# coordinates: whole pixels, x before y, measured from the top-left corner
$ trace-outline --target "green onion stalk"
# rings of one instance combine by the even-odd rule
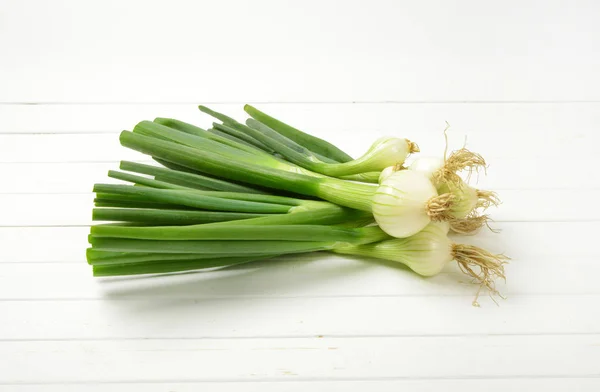
[[[222,123],[213,123],[213,132],[222,132],[236,138],[247,141],[251,140],[260,148],[286,160],[297,164],[301,167],[323,174],[327,169],[327,164],[339,164],[354,161],[351,157],[327,142],[296,130],[306,137],[301,139],[313,138],[321,142],[324,148],[313,148],[315,143],[300,143],[287,137],[254,119],[250,118],[243,124],[230,117],[200,105],[200,110],[224,122]],[[338,175],[339,178],[363,182],[377,183],[380,171],[362,172],[352,175]],[[358,162],[353,162],[346,166],[353,166],[355,171],[364,171],[365,167],[357,169]],[[333,170],[345,170],[343,166],[337,165],[338,169],[332,166]],[[321,151],[330,155],[322,155],[314,150]],[[364,164],[373,164],[368,162],[363,158]],[[326,168],[319,172],[319,166]],[[412,148],[417,146],[411,143]],[[368,158],[373,161],[373,156]],[[332,146],[338,153],[333,151]],[[330,170],[329,175],[333,175]],[[399,160],[395,157],[395,161]]]
[[[139,134],[197,149],[208,150],[215,154],[225,157],[234,156],[240,161],[265,165],[285,171],[319,177],[323,177],[323,174],[314,172],[275,156],[271,154],[272,150],[265,150],[256,145],[252,145],[245,140],[236,140],[222,136],[195,126],[175,119],[157,118],[153,121],[142,121],[134,127],[133,132]],[[357,180],[362,179],[361,175],[349,175],[346,179]],[[160,160],[160,156],[155,158],[159,158],[159,162],[164,164],[165,160]]]
[[[110,171],[109,176],[145,186],[136,186],[121,184],[96,184],[93,189],[96,194],[95,203],[98,208],[94,208],[92,216],[94,221],[102,221],[125,222],[157,226],[164,225],[185,225],[259,218],[268,218],[257,220],[261,224],[337,224],[350,221],[360,221],[366,224],[372,222],[372,216],[365,212],[342,207],[330,202],[254,193],[216,191],[206,191],[181,187],[169,188],[170,184],[126,173]],[[130,162],[120,167],[132,168]],[[137,168],[139,164],[134,164],[133,168]]]
[[[295,206],[301,209],[289,214],[269,214],[265,216],[207,224],[171,227],[153,227],[137,226],[142,219],[136,215],[129,216],[125,219],[130,225],[109,224],[92,226],[90,233],[90,242],[94,246],[87,251],[88,262],[95,266],[120,266],[136,264],[136,268],[127,274],[150,273],[147,267],[139,269],[139,263],[158,262],[162,263],[175,261],[174,270],[168,271],[163,267],[153,273],[190,269],[186,266],[192,265],[193,269],[198,269],[197,261],[202,259],[202,266],[209,262],[211,267],[234,261],[240,261],[249,256],[253,260],[296,251],[308,251],[314,248],[314,243],[292,244],[292,248],[286,248],[282,240],[300,240],[304,242],[321,242],[327,239],[346,239],[350,241],[372,241],[384,237],[380,229],[368,228],[353,231],[344,229],[364,226],[373,222],[370,214],[326,203],[319,208],[303,209],[304,206]],[[151,240],[143,243],[139,249],[131,249],[132,243],[118,240],[136,239]],[[196,246],[196,253],[190,253],[190,246]],[[183,241],[174,245],[168,241]],[[207,240],[217,240],[217,244],[211,243]],[[149,253],[154,246],[157,250],[153,253]],[[310,225],[304,229],[299,225]],[[314,241],[315,236],[319,237],[319,241]],[[199,211],[204,214],[212,211]],[[228,259],[216,262],[215,259]],[[106,241],[106,238],[118,241]],[[227,240],[234,240],[223,244]],[[119,273],[125,270],[118,269]]]
[[[312,197],[316,197],[349,208],[372,213],[375,220],[384,231],[392,236],[401,238],[410,236],[420,231],[432,221],[444,221],[450,219],[449,212],[452,205],[452,194],[439,194],[427,176],[416,171],[399,171],[386,178],[379,186],[363,183],[358,183],[330,177],[306,175],[304,169],[299,173],[281,170],[278,165],[266,160],[249,158],[236,149],[231,152],[224,148],[217,151],[211,147],[201,148],[201,145],[192,147],[169,140],[164,140],[161,136],[162,126],[151,122],[144,122],[143,128],[150,131],[136,132],[123,131],[120,136],[120,142],[124,146],[166,161],[217,177],[249,184],[256,186],[282,190]]]
[[[495,255],[475,246],[453,243],[447,236],[449,225],[445,223],[432,223],[418,233],[406,238],[392,238],[375,226],[352,229],[328,226],[311,225],[301,226],[273,226],[209,224],[183,227],[128,227],[104,225],[93,227],[90,236],[92,248],[88,249],[88,262],[93,265],[95,276],[105,276],[173,272],[227,266],[287,254],[323,251],[382,259],[405,265],[421,276],[435,276],[451,261],[456,261],[462,271],[495,294],[495,282],[497,278],[505,279],[504,266],[507,259],[504,255]]]
[[[345,238],[351,241],[365,240],[372,241],[384,236],[380,230],[373,228],[356,231],[345,231],[346,228],[362,227],[371,223],[370,214],[333,205],[327,207],[305,210],[301,209],[289,214],[272,214],[256,217],[230,217],[221,221],[202,219],[207,224],[191,224],[186,226],[160,227],[134,226],[145,223],[146,210],[137,209],[130,214],[123,213],[128,209],[116,209],[113,215],[107,214],[103,220],[128,221],[128,225],[110,224],[92,226],[89,237],[93,247],[87,250],[87,261],[93,265],[109,266],[137,264],[132,273],[151,273],[147,268],[139,269],[138,263],[159,262],[178,262],[172,266],[176,270],[188,270],[187,266],[195,260],[192,269],[198,269],[197,260],[203,259],[202,266],[209,262],[211,267],[220,266],[213,260],[222,258],[218,263],[243,260],[250,255],[253,260],[300,250],[313,249],[313,244],[299,244],[301,248],[295,247],[283,249],[281,240],[290,240],[313,241],[313,236],[318,236],[320,240],[336,238]],[[143,239],[152,241],[143,243],[140,249],[131,249],[131,243],[123,243],[122,239]],[[212,211],[181,211],[182,219],[197,212],[203,214],[216,213]],[[199,245],[201,254],[190,252],[189,246],[197,245],[199,240],[206,241]],[[221,241],[238,240],[222,245],[209,244],[208,239]],[[94,209],[94,219],[98,219],[98,215],[106,209]],[[162,267],[152,273],[171,272]],[[157,210],[167,214],[167,219],[173,219],[169,211]],[[188,219],[184,224],[193,223],[193,217]],[[150,223],[155,226],[159,224],[159,219]],[[184,241],[174,245],[168,241]],[[113,246],[124,246],[127,248],[109,248]],[[168,221],[174,225],[180,222]],[[106,238],[117,240],[107,242]],[[300,225],[309,225],[305,229]],[[155,253],[149,253],[153,248]]]
[[[162,186],[149,186],[163,188],[167,188],[164,183],[175,185],[189,189],[206,190],[230,192],[250,193],[267,194],[265,190],[255,188],[196,173],[191,173],[191,169],[179,166],[168,162],[163,162],[168,165],[177,168],[173,169],[127,161],[121,161],[119,169],[129,172],[153,176],[155,180],[163,182]],[[117,178],[126,181],[135,183],[139,177],[120,178],[113,175],[114,171],[109,171],[109,177]]]
[[[303,132],[268,115],[249,105],[245,105],[244,110],[253,118],[288,139],[316,153],[334,160],[334,161],[342,163],[348,162],[354,160],[351,156],[332,144],[324,140],[309,134]]]
[[[238,139],[241,143],[249,138],[263,145],[262,149],[269,152],[273,155],[286,161],[291,163],[293,159],[298,166],[309,169],[316,163],[329,163],[336,164],[341,163],[330,157],[320,155],[278,133],[261,123],[251,118],[246,121],[246,124],[234,123],[223,124],[217,123],[213,123],[213,127],[208,131],[215,132],[222,132],[231,138],[240,138],[244,135],[243,139]],[[377,183],[379,177],[380,171],[376,171],[344,176],[339,176],[339,178],[362,182]],[[267,147],[256,139],[252,138],[250,134],[261,140],[268,139],[275,139],[268,142],[273,148]],[[204,108],[206,110],[200,109],[205,112],[210,109]],[[211,109],[209,113],[216,114]],[[279,147],[279,150],[272,149]]]
[[[134,266],[136,273],[140,273],[138,267],[143,264],[162,264],[157,272],[167,272],[165,264],[174,262],[172,272],[190,269],[190,260],[201,261],[201,267],[194,265],[192,269],[204,268],[204,263],[210,263],[213,268],[218,258],[225,266],[230,264],[232,257],[236,263],[246,257],[252,260],[286,254],[301,253],[332,249],[336,246],[374,242],[390,237],[376,226],[349,228],[324,225],[282,225],[236,224],[210,224],[183,226],[145,227],[110,225],[97,225],[92,227],[88,240],[92,247],[87,252],[88,262],[93,265],[95,275],[107,275],[107,270],[113,270],[121,274],[131,274],[127,268]],[[150,266],[146,266],[143,273],[150,273]]]
[[[346,160],[346,154],[342,152],[345,161],[337,162],[334,157],[341,157],[340,149],[332,149],[332,145],[328,143],[326,148],[317,149],[329,155],[325,155],[315,152],[278,132],[267,124],[280,128],[282,123],[248,105],[246,109],[254,118],[248,120],[246,125],[239,123],[235,120],[221,113],[216,112],[204,106],[199,106],[200,110],[224,122],[225,127],[214,126],[218,129],[226,130],[232,128],[253,138],[282,156],[288,161],[316,173],[334,177],[347,178],[354,175],[359,175],[352,178],[361,181],[371,181],[378,177],[374,174],[391,165],[402,164],[410,153],[419,151],[418,146],[406,139],[391,137],[384,137],[377,140],[362,157],[354,160]],[[321,145],[326,142],[322,141]]]

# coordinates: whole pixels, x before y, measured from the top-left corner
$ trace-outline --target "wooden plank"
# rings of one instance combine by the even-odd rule
[[[298,379],[331,379],[398,378],[525,377],[529,376],[552,377],[567,375],[571,377],[597,377],[600,363],[600,335],[585,335],[573,336],[547,335],[539,336],[409,337],[365,338],[237,339],[181,339],[159,340],[87,341],[0,341],[0,349],[4,354],[0,359],[0,365],[4,370],[0,375],[0,383],[15,383],[31,381],[58,383],[101,381],[105,382],[206,381],[236,381]],[[455,360],[459,351],[462,358],[477,358],[468,364]]]
[[[185,383],[174,381],[167,381],[151,383],[109,383],[33,384],[26,385],[20,384],[2,385],[3,390],[7,392],[102,392],[108,389],[119,390],[151,392],[162,392],[169,390],[180,392],[195,392],[202,389],[214,392],[303,392],[307,390],[314,392],[327,392],[333,390],[342,390],[352,392],[359,392],[368,389],[373,389],[379,392],[396,392],[400,390],[407,390],[415,392],[436,392],[441,390],[471,392],[485,390],[489,392],[503,392],[507,391],[522,392],[528,392],[534,390],[543,390],[547,392],[560,392],[571,390],[582,392],[596,392],[600,387],[600,378],[558,378],[552,377],[534,378],[520,377],[513,378],[459,379],[452,378],[444,379],[408,379],[382,380],[376,379],[344,381],[303,381],[283,380],[279,381],[215,382],[195,382]]]
[[[56,162],[111,162],[121,160],[130,160],[149,159],[142,154],[121,146],[117,134],[1,134],[0,139],[0,162],[5,163]],[[492,165],[495,159],[534,156],[538,158],[555,159],[570,153],[586,157],[595,157],[596,130],[585,133],[579,132],[575,138],[570,133],[561,134],[556,130],[551,131],[552,137],[547,137],[533,133],[524,133],[519,130],[507,130],[503,132],[491,132],[485,135],[477,136],[473,135],[469,140],[469,148],[482,154]],[[396,131],[396,136],[407,137],[419,144],[422,153],[414,156],[443,156],[445,143],[442,131],[444,126],[436,128],[435,132],[419,133],[412,131],[400,133]],[[386,135],[375,132],[365,132],[343,135],[341,131],[327,133],[322,135],[331,140],[345,138],[344,143],[337,143],[340,147],[358,156],[362,155],[375,140]],[[450,150],[462,148],[467,132],[449,134]]]
[[[596,27],[597,3],[579,0],[576,7],[568,7],[562,2],[545,3],[512,1],[493,7],[475,0],[450,3],[436,1],[414,2],[372,1],[367,9],[362,1],[349,1],[342,8],[337,1],[310,0],[293,6],[276,0],[203,2],[178,1],[166,8],[160,1],[109,1],[91,4],[68,0],[57,3],[5,0],[5,8],[11,10],[11,17],[4,19],[0,46],[4,48],[0,82],[0,102],[90,102],[303,101],[337,101],[408,100],[413,101],[600,100],[600,79],[597,72],[599,35]]]
[[[298,255],[221,270],[173,275],[108,278],[93,278],[91,268],[86,263],[82,252],[78,263],[0,263],[0,300],[79,299],[105,299],[175,298],[180,299],[253,297],[264,298],[274,297],[383,296],[406,296],[419,295],[428,296],[461,295],[468,299],[473,297],[477,288],[452,262],[443,272],[435,277],[424,279],[405,268],[368,259],[353,259],[326,254]],[[507,298],[516,295],[546,295],[561,294],[576,295],[600,294],[600,290],[594,279],[589,278],[600,271],[595,258],[570,258],[568,263],[563,257],[523,257],[513,250],[513,260],[506,268],[507,282],[497,281],[497,287]],[[487,299],[483,298],[481,302],[492,303]]]
[[[483,308],[472,308],[470,296],[426,296],[424,291],[415,290],[416,296],[397,297],[249,298],[242,297],[203,299],[150,298],[137,300],[114,297],[91,301],[0,301],[0,310],[6,317],[3,323],[1,336],[2,340],[75,340],[182,339],[217,338],[221,339],[307,337],[324,336],[328,337],[443,336],[583,334],[600,334],[600,325],[596,312],[590,312],[600,300],[600,295],[588,295],[512,296],[497,307],[489,300],[482,298]],[[556,323],[556,313],[569,322],[565,324]]]
[[[472,138],[508,132],[533,133],[543,138],[553,134],[575,137],[595,130],[600,117],[599,111],[600,103],[389,103],[384,102],[365,104],[357,103],[327,104],[306,102],[302,103],[257,103],[256,107],[298,128],[321,137],[325,137],[345,148],[351,148],[347,142],[349,137],[381,134],[402,135],[418,137],[430,133],[440,136],[447,120],[451,125],[449,135],[458,134],[461,142],[465,134]],[[116,134],[125,129],[129,129],[142,120],[151,120],[157,117],[171,117],[202,126],[210,125],[213,118],[197,110],[197,104],[205,103],[215,110],[223,112],[241,121],[249,117],[243,110],[243,103],[223,104],[198,101],[197,103],[179,104],[104,104],[0,105],[0,117],[3,121],[0,133],[66,133],[70,134],[91,133],[107,133]],[[359,145],[356,153],[362,153],[365,145]]]

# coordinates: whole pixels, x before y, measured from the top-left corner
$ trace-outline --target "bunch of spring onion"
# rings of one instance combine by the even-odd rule
[[[174,119],[162,118],[138,123],[131,131],[121,132],[120,144],[151,156],[161,166],[122,161],[119,171],[110,171],[108,176],[131,184],[95,184],[96,197],[93,220],[111,222],[91,227],[87,257],[96,276],[107,276],[175,272],[227,266],[294,253],[325,251],[391,260],[404,264],[423,276],[435,275],[450,261],[455,260],[463,272],[494,292],[494,278],[504,278],[504,258],[476,247],[452,243],[447,236],[449,229],[459,233],[472,233],[485,224],[487,217],[479,211],[497,203],[496,194],[471,188],[457,173],[486,167],[482,157],[463,148],[442,159],[418,158],[408,167],[404,165],[406,158],[419,150],[416,144],[404,138],[387,137],[377,140],[363,156],[355,159],[330,143],[292,127],[248,105],[244,108],[251,117],[244,124],[200,105],[200,110],[219,120],[206,130]]]

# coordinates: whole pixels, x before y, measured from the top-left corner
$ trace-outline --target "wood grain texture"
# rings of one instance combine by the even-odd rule
[[[408,138],[419,142],[423,155],[442,155],[445,144],[443,134],[446,120],[452,125],[449,131],[449,150],[461,148],[468,136],[468,147],[485,155],[491,163],[496,158],[544,158],[557,160],[569,153],[586,158],[594,153],[592,142],[596,134],[596,124],[600,122],[600,104],[349,104],[327,105],[306,104],[300,105],[258,105],[265,110],[306,131],[322,136],[356,156],[365,152],[371,142],[382,136],[389,135]],[[184,105],[76,105],[17,106],[15,113],[12,106],[0,106],[5,125],[0,132],[0,162],[106,162],[144,157],[121,147],[116,136],[121,130],[130,129],[139,121],[159,116],[179,118],[207,128],[213,123],[211,118],[198,112],[194,104]],[[211,105],[242,120],[248,117],[242,110],[242,104],[229,105]],[[33,131],[44,135],[19,135]],[[81,133],[94,133],[87,137]],[[365,143],[365,132],[369,135]]]
[[[259,262],[225,270],[173,276],[100,279],[91,277],[91,268],[84,262],[84,255],[80,252],[78,261],[71,263],[46,262],[42,263],[0,263],[0,300],[85,300],[158,299],[189,300],[213,298],[286,298],[418,296],[434,296],[457,295],[473,297],[477,288],[458,269],[457,265],[451,264],[438,276],[426,279],[415,276],[403,267],[378,263],[374,260],[346,259],[325,254],[289,257],[268,262]],[[508,281],[496,284],[504,295],[577,295],[600,294],[600,289],[588,276],[600,272],[595,257],[570,257],[566,266],[563,257],[523,257],[507,251],[515,260],[507,267]],[[485,303],[492,304],[491,300],[484,299]]]
[[[353,135],[362,140],[366,131],[384,134],[391,132],[412,136],[432,133],[439,137],[447,120],[451,126],[449,134],[459,133],[461,142],[465,135],[477,140],[480,135],[497,137],[496,132],[526,132],[548,137],[553,136],[575,137],[593,131],[600,117],[598,110],[600,103],[532,103],[518,102],[488,103],[484,102],[430,103],[413,102],[395,103],[378,102],[374,103],[257,103],[256,107],[308,132],[314,133],[340,144],[347,149],[357,148],[356,154],[362,152],[365,146],[361,144],[354,147],[351,142]],[[243,109],[244,101],[233,103],[214,103],[210,100],[198,100],[184,104],[73,104],[31,105],[12,104],[0,105],[0,115],[3,121],[0,133],[69,133],[117,133],[124,129],[129,129],[142,120],[151,120],[157,117],[172,117],[202,126],[209,126],[213,118],[198,111],[197,104],[204,104],[241,120],[247,117]]]
[[[143,154],[120,146],[118,134],[82,134],[14,135],[0,135],[0,158],[2,163],[37,162],[111,162],[119,160],[139,160],[144,158]],[[584,156],[594,156],[594,130],[583,133],[574,138],[569,134],[556,133],[553,137],[549,138],[542,134],[525,133],[521,131],[503,131],[479,137],[473,136],[469,145],[471,149],[485,156],[488,161],[500,158],[526,156],[532,154],[532,146],[536,146],[537,158],[556,159],[562,154],[572,151]],[[405,137],[411,140],[417,140],[423,155],[443,155],[445,145],[442,127],[430,132],[419,134],[412,132],[392,132],[392,136]],[[366,143],[358,132],[344,137],[345,144],[354,147],[346,149],[358,157],[363,154],[374,141],[387,134],[368,131],[369,139]],[[451,134],[449,138],[450,151],[463,147],[466,134],[461,132],[460,134]]]
[[[218,392],[301,392],[308,390],[315,392],[325,392],[337,389],[354,392],[363,391],[370,388],[380,392],[395,392],[399,390],[407,390],[417,392],[436,392],[440,390],[475,391],[504,392],[508,390],[518,392],[526,392],[542,388],[548,392],[561,392],[567,390],[575,390],[579,392],[596,392],[600,386],[600,378],[577,378],[537,377],[499,378],[487,377],[483,379],[474,378],[468,379],[445,378],[437,379],[404,379],[386,380],[368,379],[348,381],[278,381],[208,382],[192,382],[186,383],[178,382],[128,383],[81,383],[31,384],[27,385],[19,384],[2,385],[3,390],[9,392],[99,392],[109,390],[137,390],[151,392],[175,391],[180,392],[193,392],[202,389]]]
[[[418,294],[413,283],[413,295],[399,296],[363,296],[304,298],[266,296],[253,298],[240,297],[183,299],[174,297],[170,298],[133,299],[116,295],[106,295],[98,300],[52,300],[0,301],[0,312],[9,316],[3,324],[3,339],[25,341],[57,340],[62,341],[99,341],[143,339],[185,339],[308,338],[317,336],[336,337],[385,337],[468,336],[557,335],[600,334],[596,313],[587,311],[594,308],[600,299],[600,295],[511,295],[497,307],[489,299],[481,298],[482,309],[473,308],[470,304],[475,290],[470,286],[470,293],[461,295],[450,294],[438,296]],[[564,326],[554,316],[557,312],[570,321]]]
[[[178,381],[213,381],[226,380],[249,381],[254,378],[278,380],[289,379],[326,379],[359,380],[365,377],[383,379],[393,377],[405,378],[494,377],[552,377],[568,375],[572,377],[597,377],[600,363],[600,335],[545,336],[408,337],[359,338],[237,339],[194,339],[99,341],[40,341],[32,342],[12,341],[0,342],[0,350],[5,354],[0,360],[0,364],[5,371],[0,376],[0,382],[15,383],[30,380],[32,370],[41,382],[123,381],[147,382],[163,380]],[[473,360],[468,364],[456,359],[457,355]]]

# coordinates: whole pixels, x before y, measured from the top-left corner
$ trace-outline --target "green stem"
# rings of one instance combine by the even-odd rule
[[[251,134],[256,136],[256,132],[261,133],[262,137],[268,138],[293,150],[297,152],[314,161],[320,161],[314,153],[306,148],[298,144],[292,140],[280,134],[269,127],[254,119],[251,118],[246,120],[246,125],[252,129],[256,131]],[[328,158],[325,159],[329,162],[333,161]]]
[[[377,187],[369,184],[357,183],[329,178],[328,179],[319,183],[318,196],[330,202],[340,205],[345,206],[359,210],[371,212],[372,210],[372,200]]]
[[[115,195],[118,197],[110,198],[102,197],[98,197],[94,199],[94,204],[96,207],[119,208],[153,209],[173,209],[190,211],[194,211],[198,210],[191,207],[173,205],[169,204],[157,203],[135,201],[125,200],[118,200],[119,195]]]
[[[173,261],[186,260],[194,260],[212,258],[216,258],[215,255],[164,253],[138,253],[116,252],[100,250],[92,248],[88,248],[86,251],[86,258],[89,265],[118,265]],[[239,257],[239,255],[233,255],[224,254],[217,256],[221,258],[228,257]],[[267,256],[270,254],[258,255],[261,256]]]
[[[332,248],[335,245],[330,242],[316,241],[279,241],[273,240],[225,241],[205,241],[149,240],[110,238],[106,238],[90,236],[89,241],[94,249],[105,250],[116,252],[151,253],[187,253],[219,255],[224,254],[246,256],[262,255],[266,253],[276,254],[303,253]]]
[[[266,149],[259,145],[253,144],[244,140],[224,132],[214,128],[209,128],[207,131],[211,133],[230,140],[252,147],[258,148],[266,152],[270,153],[269,149]]]
[[[155,204],[144,197],[139,195],[131,194],[127,194],[119,193],[119,194],[107,192],[96,192],[96,200],[111,201],[127,202],[136,203],[138,202],[143,203],[150,203]],[[124,184],[119,186],[125,186]],[[97,184],[93,185],[96,187]],[[99,188],[102,189],[102,187]]]
[[[253,251],[242,241],[233,241],[228,248],[232,250],[242,250],[243,256],[221,253],[216,253],[217,257],[211,257],[211,253],[191,253],[187,254],[173,253],[124,253],[107,251],[95,249],[88,249],[87,253],[89,262],[93,265],[95,276],[108,276],[157,273],[164,273],[226,266],[244,262],[274,257],[286,253],[302,253],[312,250],[326,250],[347,249],[349,253],[353,254],[355,250],[348,250],[359,248],[364,245],[353,246],[339,242],[327,244],[300,242],[276,242],[278,253],[262,254],[258,253],[249,255]],[[380,241],[389,237],[375,227],[366,228],[364,233],[365,241]],[[112,246],[121,247],[136,247],[135,240],[112,240]],[[212,250],[216,243],[209,241],[203,250]],[[165,241],[140,241],[144,244],[162,242],[161,252],[165,245]],[[190,241],[183,241],[173,245],[183,244],[189,250]],[[259,246],[263,246],[267,241],[263,241]],[[276,250],[272,246],[270,250]]]
[[[282,142],[266,133],[253,128],[246,126],[246,133],[263,143],[284,157],[288,161],[305,168],[322,174],[322,165],[329,165],[322,162],[319,162],[315,156],[308,150],[296,144]]]
[[[192,191],[170,190],[139,187],[124,185],[102,184],[96,184],[94,187],[94,192],[132,196],[142,198],[147,201],[188,206],[200,209],[236,212],[265,213],[287,213],[290,209],[289,205],[274,204],[228,199],[204,195],[201,191]]]
[[[241,150],[254,155],[271,156],[264,151],[253,146],[249,146],[231,139],[220,136],[190,124],[175,119],[161,118],[156,118],[154,122],[195,136],[212,140],[228,146],[234,148]]]
[[[216,258],[181,260],[177,261],[169,260],[165,262],[141,263],[135,264],[113,265],[93,265],[93,275],[96,277],[104,277],[130,275],[149,274],[178,272],[230,266],[273,257],[272,255],[263,256],[262,254],[255,256],[247,256]]]
[[[108,177],[125,181],[140,185],[160,189],[186,190],[190,190],[190,188],[169,183],[157,180],[131,174],[112,170],[109,170]]]
[[[182,172],[199,175],[204,175],[204,173],[202,173],[196,170],[171,162],[153,156],[152,159],[166,168],[176,171]]]
[[[363,221],[372,220],[372,215],[367,212],[349,209],[332,204],[330,208],[321,208],[313,210],[301,210],[305,207],[295,207],[287,214],[272,214],[262,217],[243,220],[222,222],[213,224],[222,226],[231,225],[302,225],[306,224],[321,225],[330,225],[339,224],[350,221],[362,220]]]
[[[376,187],[366,184],[360,184],[332,178],[320,177],[314,177],[280,170],[251,163],[241,162],[234,159],[224,159],[220,156],[207,151],[193,149],[173,143],[123,131],[120,137],[121,144],[126,147],[182,165],[214,175],[232,180],[240,181],[271,188],[280,189],[310,196],[315,196],[345,206],[366,211],[371,211],[371,199],[375,191]]]
[[[198,150],[207,151],[214,155],[219,155],[226,159],[234,159],[241,162],[245,162],[279,169],[287,171],[296,172],[301,170],[301,168],[288,162],[280,160],[271,155],[261,151],[259,152],[255,149],[251,150],[255,153],[251,153],[216,142],[212,140],[196,136],[183,132],[152,122],[146,121],[142,121],[135,126],[133,133],[153,138],[159,141],[176,143],[180,145]]]
[[[247,163],[234,158],[225,159],[221,156],[206,150],[199,150],[126,131],[123,131],[120,136],[121,145],[181,165],[219,177],[277,189],[281,189],[316,197],[317,184],[320,179],[253,163]]]
[[[167,175],[156,175],[155,180],[181,186],[190,189],[198,190],[203,191],[211,191],[214,189],[209,188],[178,178]]]
[[[347,162],[353,160],[353,158],[329,142],[303,132],[272,117],[249,105],[245,105],[244,109],[250,116],[286,137],[292,140],[310,150],[339,162]]]
[[[250,193],[265,193],[250,187],[246,186],[206,176],[165,168],[127,161],[121,161],[120,168],[122,170],[155,176],[159,176],[165,180],[174,181],[180,181],[191,184],[198,187],[211,189],[217,191],[241,192]]]
[[[218,131],[245,142],[270,154],[274,153],[275,151],[269,147],[258,140],[244,133],[240,126],[235,124],[226,124],[212,123],[214,130]]]
[[[279,153],[289,161],[297,165],[315,172],[334,177],[350,176],[373,171],[379,170],[378,162],[374,163],[372,155],[368,153],[355,160],[340,163],[322,162],[311,152],[307,149],[291,141],[287,142],[285,137],[280,135],[268,127],[256,120],[249,119],[248,124],[253,126],[247,131],[251,136],[259,140]],[[272,136],[277,134],[279,137]]]
[[[195,260],[200,259],[215,258],[215,255],[206,255],[183,253],[139,253],[113,252],[91,248],[87,248],[85,253],[88,264],[95,265],[117,265],[143,263],[172,261],[183,260]],[[221,257],[232,257],[225,255]]]
[[[224,226],[205,224],[184,226],[165,226],[145,227],[102,225],[92,226],[90,232],[93,237],[127,238],[129,239],[186,241],[190,240],[219,241],[223,240],[236,241],[314,241],[317,237],[320,241],[358,243],[364,237],[363,233],[366,228],[350,229],[321,225],[275,225],[271,226],[253,225],[232,225]]]
[[[150,223],[155,226],[170,225],[189,225],[247,219],[265,216],[265,214],[235,213],[233,212],[208,211],[173,210],[157,209],[122,208],[94,208],[92,214],[93,221],[118,221],[144,223]]]
[[[375,178],[361,174],[373,169],[369,165],[372,158],[367,154],[356,160],[340,163],[334,160],[315,153],[280,134],[264,124],[250,117],[245,128],[246,133],[255,139],[258,140],[284,157],[290,162],[315,172],[336,177],[343,177],[352,180],[356,180],[368,182],[377,182],[379,175]]]
[[[337,164],[340,163],[330,158],[311,151],[280,134],[258,121],[252,118],[251,118],[246,121],[248,126],[283,144],[292,149],[305,156],[306,159],[297,158],[296,163],[300,164],[301,166],[311,170],[319,170],[318,166],[313,165],[314,162],[321,162],[325,164]],[[372,183],[378,183],[380,172],[370,172],[351,175],[340,175],[339,178],[354,181],[358,181]],[[280,154],[284,153],[281,151],[276,151]],[[312,163],[307,163],[307,160]]]
[[[265,153],[265,155],[256,154],[257,149],[253,149],[249,152],[235,148],[207,138],[201,137],[174,129],[151,121],[142,121],[134,127],[133,132],[141,135],[154,137],[158,139],[170,141],[186,146],[198,149],[207,149],[216,154],[222,155],[227,158],[234,156],[240,160],[253,161],[263,159],[269,163],[273,158],[269,155]]]
[[[379,179],[381,172],[379,171],[374,171],[372,172],[368,172],[347,176],[340,176],[339,178],[353,181],[357,181],[369,183],[378,184],[379,183]]]
[[[214,111],[207,107],[199,104],[198,108],[200,111],[205,113],[221,121],[226,124],[239,124],[239,122],[232,118],[221,113]]]
[[[292,206],[305,206],[312,209],[321,208],[327,208],[331,206],[331,203],[322,201],[307,200],[283,196],[237,192],[207,191],[197,191],[196,194],[226,199],[245,201],[250,201],[262,203],[276,204]]]

